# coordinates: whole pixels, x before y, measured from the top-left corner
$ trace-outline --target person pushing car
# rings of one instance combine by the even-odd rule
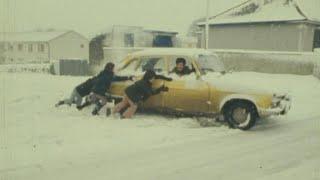
[[[160,79],[168,81],[172,81],[172,78],[169,78],[161,75],[157,75],[153,70],[147,70],[144,75],[142,79],[136,82],[132,85],[127,87],[125,90],[125,94],[123,99],[120,103],[115,106],[113,113],[118,113],[122,111],[126,108],[127,108],[124,112],[122,116],[122,118],[131,118],[135,113],[138,107],[137,103],[144,101],[145,101],[151,96],[156,95],[163,91],[167,91],[169,90],[167,86],[162,85],[161,87],[154,89],[152,88],[152,84],[153,80],[158,79]]]
[[[85,102],[88,104],[95,103],[95,106],[92,112],[92,115],[98,115],[99,112],[101,108],[105,105],[107,101],[107,97],[105,95],[106,93],[110,88],[112,82],[119,81],[133,80],[134,76],[118,76],[114,75],[114,69],[115,65],[112,63],[107,63],[105,67],[104,71],[102,71],[98,77],[96,82],[92,89],[91,93],[89,97],[89,102]]]
[[[96,76],[92,77],[88,79],[84,82],[75,87],[72,92],[70,97],[60,101],[56,104],[55,103],[55,107],[58,107],[62,105],[66,104],[70,106],[75,103],[77,109],[80,110],[85,107],[91,104],[92,102],[93,101],[86,100],[86,102],[82,104],[82,101],[84,97],[89,95],[91,92],[93,88],[97,86],[97,82],[101,84],[101,80],[106,74],[107,69],[115,65],[112,63],[108,63],[102,71]],[[112,75],[112,81],[120,81],[133,80],[133,76],[116,76]]]

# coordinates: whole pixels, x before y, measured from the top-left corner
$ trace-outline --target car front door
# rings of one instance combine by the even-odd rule
[[[207,83],[197,78],[196,72],[180,77],[174,74],[170,74],[174,81],[169,82],[165,82],[165,84],[169,89],[169,91],[164,93],[164,107],[167,108],[178,111],[190,113],[207,113],[209,110],[209,105],[208,101],[210,96],[209,87]],[[173,69],[175,64],[174,62],[179,57],[172,57],[168,59],[169,63],[169,69]],[[189,67],[191,67],[191,59],[185,58]]]

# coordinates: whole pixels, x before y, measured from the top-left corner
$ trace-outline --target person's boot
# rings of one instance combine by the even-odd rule
[[[100,114],[98,113],[103,106],[103,104],[102,106],[100,102],[97,102],[95,107],[93,111],[92,110],[92,115],[95,115],[93,116],[98,115]]]
[[[55,107],[58,107],[66,103],[63,101],[59,101],[56,105],[55,103]]]
[[[92,104],[91,102],[87,101],[86,101],[81,105],[76,107],[79,111],[88,106]]]

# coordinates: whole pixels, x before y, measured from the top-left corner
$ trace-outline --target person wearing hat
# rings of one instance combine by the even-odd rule
[[[118,76],[114,75],[114,69],[115,65],[112,63],[107,63],[104,70],[97,76],[97,78],[96,82],[92,88],[91,93],[88,99],[88,101],[81,107],[84,107],[92,103],[95,103],[95,106],[92,112],[92,115],[98,115],[99,112],[102,107],[106,104],[107,100],[105,94],[110,87],[112,82],[119,81],[133,80],[134,76]]]
[[[181,77],[182,76],[192,74],[190,73],[195,72],[195,70],[194,69],[190,69],[186,64],[186,60],[183,58],[177,58],[176,63],[176,67],[169,73],[174,73]]]
[[[127,87],[125,90],[125,94],[123,99],[120,103],[115,106],[113,113],[118,113],[122,111],[126,108],[127,108],[122,115],[122,118],[131,118],[135,113],[138,107],[137,103],[144,101],[145,101],[151,96],[156,95],[163,91],[168,91],[169,89],[163,85],[161,87],[154,89],[152,88],[152,84],[153,80],[158,79],[160,79],[168,81],[172,81],[172,78],[169,78],[161,75],[157,75],[153,70],[147,70],[144,75],[142,79],[136,82],[132,85]]]

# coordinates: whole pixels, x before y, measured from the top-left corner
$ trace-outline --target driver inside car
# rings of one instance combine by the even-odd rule
[[[176,65],[170,73],[174,73],[179,76],[182,77],[180,76],[188,75],[196,71],[195,70],[194,68],[190,69],[186,64],[186,60],[183,58],[177,58],[176,63]]]

